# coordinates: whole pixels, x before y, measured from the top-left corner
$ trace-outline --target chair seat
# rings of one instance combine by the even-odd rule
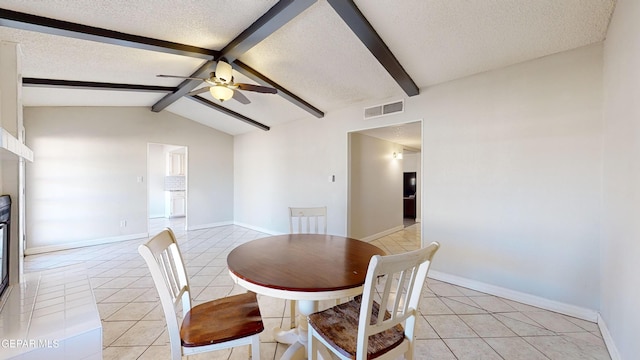
[[[264,328],[255,292],[241,294],[211,301],[193,307],[184,318],[180,332],[183,347],[194,347],[220,343],[241,338],[262,332]]]
[[[362,296],[355,297],[355,299],[309,316],[309,325],[313,327],[322,337],[326,341],[339,351],[343,355],[347,357],[355,358],[357,342],[358,325]],[[375,334],[369,337],[368,341],[367,358],[374,359],[400,345],[405,338],[403,326],[399,324],[380,333]],[[374,301],[372,315],[372,321],[376,319],[379,309],[379,304]],[[385,315],[385,319],[391,318],[387,310]]]

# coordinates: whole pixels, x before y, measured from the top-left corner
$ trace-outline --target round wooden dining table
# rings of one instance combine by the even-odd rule
[[[318,310],[318,301],[351,297],[361,294],[369,262],[373,255],[385,255],[384,251],[369,243],[347,237],[319,234],[288,234],[257,239],[238,246],[229,253],[227,260],[230,275],[236,283],[249,290],[263,295],[290,300],[297,300],[299,319],[297,328],[286,331],[276,329],[274,336],[278,342],[291,344],[281,359],[291,359],[300,355],[299,350],[307,345],[307,316]]]

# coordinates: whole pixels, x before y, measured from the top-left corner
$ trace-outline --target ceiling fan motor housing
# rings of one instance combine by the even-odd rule
[[[219,81],[223,83],[228,84],[232,81],[232,66],[228,63],[222,59],[221,59],[219,60],[218,60],[215,72],[215,76]]]

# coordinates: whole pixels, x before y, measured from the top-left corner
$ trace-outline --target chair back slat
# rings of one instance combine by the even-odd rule
[[[158,265],[162,273],[165,284],[170,293],[173,302],[175,303],[176,295],[179,291],[177,282],[172,271],[169,260],[168,249],[160,253],[158,257]]]
[[[412,342],[414,338],[416,316],[421,294],[432,259],[439,247],[438,243],[434,242],[425,248],[397,255],[380,256],[376,255],[370,260],[365,282],[360,313],[357,344],[368,344],[369,336],[382,332],[404,322],[405,337]],[[367,359],[367,346],[358,346],[356,359]],[[375,314],[374,301],[379,301],[379,311]]]
[[[414,291],[415,286],[420,286],[421,290],[422,289],[423,285],[416,285],[416,281],[414,279],[416,275],[417,277],[417,268],[413,268],[410,274],[410,277],[406,294],[412,294]],[[403,305],[402,312],[406,313],[409,309],[409,305],[410,301],[405,297],[403,300]]]
[[[317,207],[305,208],[289,207],[290,223],[290,233],[304,233],[327,234],[327,220],[326,218],[327,214],[326,207]]]
[[[388,303],[391,292],[392,281],[386,281],[385,277],[383,276],[376,281],[384,281],[384,289],[381,295],[380,306],[381,309],[388,309]],[[382,324],[384,319],[385,311],[379,311],[375,324]]]
[[[183,315],[187,313],[191,308],[190,290],[187,282],[182,277],[184,266],[176,264],[176,258],[174,254],[170,255],[173,250],[177,249],[176,245],[172,245],[167,250],[163,252],[161,257],[159,257],[159,264],[164,271],[164,278],[166,286],[170,293],[173,307],[174,310],[179,303],[182,303],[183,311]]]
[[[408,303],[405,295],[411,291],[411,285],[412,278],[409,279],[409,287],[405,293],[404,288],[408,270],[400,271],[398,282],[395,288],[395,293],[393,306],[390,308],[387,306],[386,308],[390,311],[392,319],[396,317],[398,313],[402,314],[406,312]],[[401,304],[403,305],[402,309],[399,308]],[[410,273],[413,273],[413,269],[411,269]]]

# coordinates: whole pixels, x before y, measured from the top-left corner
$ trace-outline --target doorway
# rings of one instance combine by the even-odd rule
[[[154,234],[160,231],[165,227],[169,227],[175,231],[183,231],[187,229],[188,167],[188,150],[186,146],[155,143],[149,143],[147,157],[147,200],[148,230],[149,234]]]
[[[416,203],[417,181],[417,172],[406,172],[406,170],[403,174],[403,222],[405,227],[413,225],[416,221]]]
[[[372,240],[386,234],[405,228],[404,217],[405,196],[410,198],[411,194],[404,195],[403,182],[405,172],[415,173],[414,180],[413,199],[415,209],[412,221],[412,225],[421,226],[421,217],[422,197],[421,193],[422,177],[422,120],[405,123],[395,124],[382,127],[359,130],[348,133],[348,190],[347,235]],[[353,141],[361,136],[370,137],[382,141],[376,145],[365,148],[359,143]],[[379,173],[374,173],[373,167],[377,167]],[[390,191],[396,195],[389,196]],[[392,181],[396,185],[389,185]]]

